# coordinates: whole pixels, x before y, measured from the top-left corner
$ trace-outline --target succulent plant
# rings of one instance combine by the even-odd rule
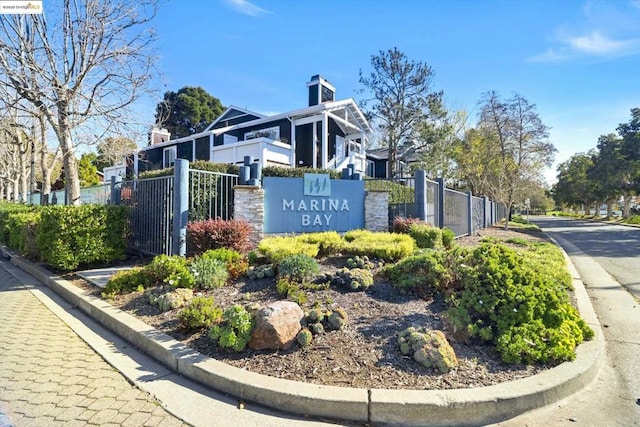
[[[312,333],[316,335],[317,335],[321,334],[325,332],[325,329],[322,323],[318,322],[316,323],[312,323],[309,327]]]
[[[332,327],[339,330],[342,330],[348,321],[348,317],[345,311],[341,308],[336,308],[329,316],[329,322]]]
[[[324,321],[325,315],[321,308],[313,308],[307,313],[306,318],[309,323],[315,323]]]
[[[346,287],[351,290],[355,291],[360,290],[364,290],[370,287],[374,283],[373,276],[370,270],[358,268],[350,269],[344,268],[336,272],[336,273],[332,283],[338,286]]]
[[[304,328],[299,332],[298,333],[296,337],[298,343],[303,347],[309,346],[312,341],[313,337],[311,331],[308,329]]]

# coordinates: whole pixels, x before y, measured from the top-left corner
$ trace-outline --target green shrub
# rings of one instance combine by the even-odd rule
[[[527,363],[572,360],[575,356],[575,345],[592,336],[593,332],[579,316],[576,310],[570,305],[566,285],[555,280],[547,265],[540,262],[531,263],[528,255],[501,244],[480,244],[465,261],[467,265],[461,272],[461,291],[450,299],[451,308],[446,312],[455,327],[468,329],[470,337],[494,344],[503,361],[510,363]]]
[[[298,178],[303,178],[305,173],[326,174],[330,175],[331,179],[341,179],[341,171],[309,168],[294,168],[271,166],[269,166],[262,168],[262,176],[267,177],[275,177]]]
[[[101,293],[102,297],[109,300],[119,294],[129,293],[137,290],[146,288],[150,286],[150,281],[148,276],[144,272],[143,267],[136,267],[131,269],[118,271],[110,278]]]
[[[319,264],[316,259],[304,254],[294,254],[296,255],[291,255],[283,259],[277,266],[278,273],[278,277],[287,278],[298,283],[309,281],[320,272]]]
[[[423,297],[429,297],[435,294],[440,287],[448,272],[442,261],[442,256],[440,251],[429,250],[419,255],[411,256],[403,259],[394,265],[388,267],[387,271],[394,287],[402,291],[414,292]]]
[[[440,228],[435,227],[425,224],[411,224],[409,228],[409,234],[415,241],[419,249],[420,248],[436,249],[444,247],[443,246],[442,232]]]
[[[632,215],[622,220],[623,223],[632,224],[640,224],[640,215]]]
[[[240,253],[232,249],[224,248],[214,249],[208,250],[202,254],[199,258],[204,258],[222,261],[225,265],[231,279],[235,279],[245,274],[248,268],[248,260]]]
[[[35,211],[37,208],[33,206],[26,205],[17,203],[4,201],[0,201],[0,242],[5,244],[9,244],[9,235],[10,229],[7,223],[9,216],[13,214],[20,213],[26,213]]]
[[[21,254],[33,258],[37,258],[39,254],[36,241],[37,229],[40,219],[40,213],[37,211],[25,211],[23,212],[14,212],[9,214],[6,219],[6,223],[8,231],[8,246],[12,248]]]
[[[413,188],[389,180],[373,179],[364,179],[365,189],[368,191],[387,191],[389,195],[388,198],[390,204],[401,203],[414,203],[415,199],[415,192]]]
[[[223,321],[220,325],[216,325],[211,328],[208,333],[209,338],[217,342],[220,347],[225,348],[230,348],[238,352],[243,350],[250,341],[253,328],[253,320],[251,314],[246,309],[238,305],[236,305],[225,310],[223,314]]]
[[[328,232],[307,233],[296,236],[296,240],[304,243],[317,244],[319,248],[318,256],[322,256],[333,255],[339,252],[342,246],[343,241],[340,235],[334,231],[326,231]]]
[[[36,238],[39,251],[43,260],[55,268],[67,271],[76,269],[79,265],[86,265],[99,262],[107,262],[119,259],[123,256],[126,248],[127,212],[125,207],[118,206],[86,205],[79,206],[49,206],[41,208],[41,218]]]
[[[229,277],[226,264],[222,261],[218,259],[205,257],[197,257],[191,264],[190,268],[195,280],[195,284],[198,288],[205,289],[218,288],[225,285]]]
[[[177,316],[182,327],[188,330],[194,330],[208,328],[222,321],[223,313],[222,309],[215,305],[215,300],[211,297],[196,297],[190,300],[186,307],[179,312]]]
[[[195,284],[195,278],[188,267],[188,262],[184,257],[176,256],[158,255],[144,268],[145,274],[147,274],[151,282],[154,286],[164,284],[168,284],[175,288],[193,288]]]
[[[319,252],[319,244],[315,243],[308,243],[291,236],[284,237],[280,236],[263,238],[258,245],[258,250],[268,258],[269,262],[276,264],[278,264],[285,258],[292,255],[303,254],[312,257],[316,257]]]
[[[352,230],[345,233],[344,238],[345,242],[343,246],[342,252],[348,255],[364,255],[381,259],[385,261],[396,261],[413,254],[415,247],[415,241],[408,235],[383,232],[373,232],[365,230]]]
[[[454,231],[448,228],[441,229],[442,236],[441,234],[443,246],[448,249],[452,248],[455,241],[455,235]]]

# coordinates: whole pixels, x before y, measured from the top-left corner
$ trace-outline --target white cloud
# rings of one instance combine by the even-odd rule
[[[590,55],[607,56],[615,56],[626,53],[634,53],[640,45],[639,39],[621,40],[615,40],[602,35],[599,31],[595,31],[591,33],[583,36],[571,38],[567,40],[567,44],[574,50]]]
[[[234,10],[243,14],[256,17],[262,15],[272,13],[267,10],[260,7],[246,0],[225,0],[225,3],[230,6]]]
[[[640,54],[640,16],[638,12],[640,8],[640,0],[632,0],[626,3],[614,3],[605,1],[589,0],[585,4],[577,21],[563,23],[556,29],[551,46],[545,51],[528,59],[532,62],[558,62],[581,58],[594,58],[606,60]]]

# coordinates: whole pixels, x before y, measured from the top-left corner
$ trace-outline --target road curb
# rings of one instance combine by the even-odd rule
[[[580,313],[595,332],[594,340],[578,345],[576,359],[531,377],[491,386],[468,389],[440,390],[385,390],[326,386],[280,379],[246,371],[223,363],[201,354],[102,300],[75,286],[66,280],[2,248],[3,252],[9,255],[12,263],[35,277],[69,302],[111,330],[178,373],[212,388],[248,401],[256,402],[285,412],[361,422],[376,425],[436,426],[443,425],[482,425],[502,421],[565,398],[586,386],[596,375],[604,359],[604,342],[599,323],[583,285],[566,253],[569,269],[574,280],[575,296]]]

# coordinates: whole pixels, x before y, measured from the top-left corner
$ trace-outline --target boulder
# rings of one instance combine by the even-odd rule
[[[297,335],[302,327],[301,322],[305,316],[299,305],[294,302],[288,301],[277,301],[259,310],[256,314],[254,320],[254,329],[248,346],[255,350],[270,349],[288,349],[294,344]]]

